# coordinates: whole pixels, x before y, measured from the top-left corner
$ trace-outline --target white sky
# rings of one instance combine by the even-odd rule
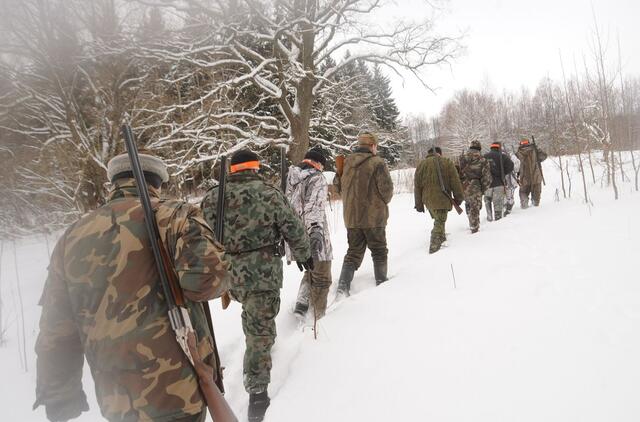
[[[608,58],[611,71],[616,70],[618,65],[617,37],[619,32],[622,51],[623,73],[640,76],[640,0],[451,0],[445,7],[444,16],[439,20],[441,32],[455,33],[466,32],[467,36],[463,42],[467,49],[465,55],[454,62],[452,67],[430,73],[429,82],[438,89],[435,96],[409,75],[405,80],[392,75],[394,94],[401,113],[435,115],[456,90],[465,88],[480,89],[488,85],[499,94],[503,89],[518,90],[523,86],[533,89],[544,76],[558,80],[562,77],[558,52],[562,51],[566,72],[574,74],[574,57],[581,73],[583,68],[583,54],[590,63],[591,50],[590,41],[594,26],[591,5],[593,4],[604,41],[608,41]],[[431,13],[424,0],[396,0],[395,5],[387,6],[383,15],[375,18],[381,21],[398,18],[416,20]]]

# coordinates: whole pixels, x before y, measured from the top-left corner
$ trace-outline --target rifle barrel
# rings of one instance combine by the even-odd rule
[[[132,170],[144,212],[144,219],[156,265],[157,270],[159,274],[162,289],[170,311],[177,307],[176,299],[170,286],[168,275],[169,269],[165,267],[160,244],[160,236],[154,212],[152,207],[148,190],[144,177],[132,129],[129,125],[123,125],[122,130],[128,155],[132,166]]]

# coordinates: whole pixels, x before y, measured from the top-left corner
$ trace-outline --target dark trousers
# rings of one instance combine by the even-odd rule
[[[348,249],[342,265],[348,264],[357,270],[360,266],[367,248],[368,247],[371,252],[373,262],[383,264],[387,262],[387,257],[388,253],[386,237],[386,227],[379,228],[355,229],[347,228],[348,244]]]

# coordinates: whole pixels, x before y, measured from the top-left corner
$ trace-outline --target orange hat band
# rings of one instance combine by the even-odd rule
[[[494,143],[489,147],[494,148],[501,148],[501,145],[496,143]]]
[[[260,162],[258,161],[247,161],[249,162],[245,162],[236,164],[230,166],[230,173],[234,173],[245,170],[259,170],[260,168]]]
[[[529,141],[528,140],[524,140],[520,142],[520,145],[529,145]]]
[[[317,170],[322,171],[323,167],[322,164],[316,162],[310,159],[304,159],[303,162],[313,167]]]

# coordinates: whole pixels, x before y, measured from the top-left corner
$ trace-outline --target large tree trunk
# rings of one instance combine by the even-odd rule
[[[312,108],[315,97],[313,91],[316,81],[313,75],[314,70],[314,60],[315,34],[313,25],[309,22],[315,21],[316,7],[316,0],[297,0],[295,6],[301,16],[307,17],[308,22],[300,24],[300,32],[302,35],[302,47],[299,53],[299,60],[304,66],[305,75],[300,80],[297,87],[296,96],[296,106],[294,109],[295,118],[291,119],[291,135],[293,142],[289,151],[289,159],[294,163],[300,162],[309,148],[310,144],[309,133]]]

